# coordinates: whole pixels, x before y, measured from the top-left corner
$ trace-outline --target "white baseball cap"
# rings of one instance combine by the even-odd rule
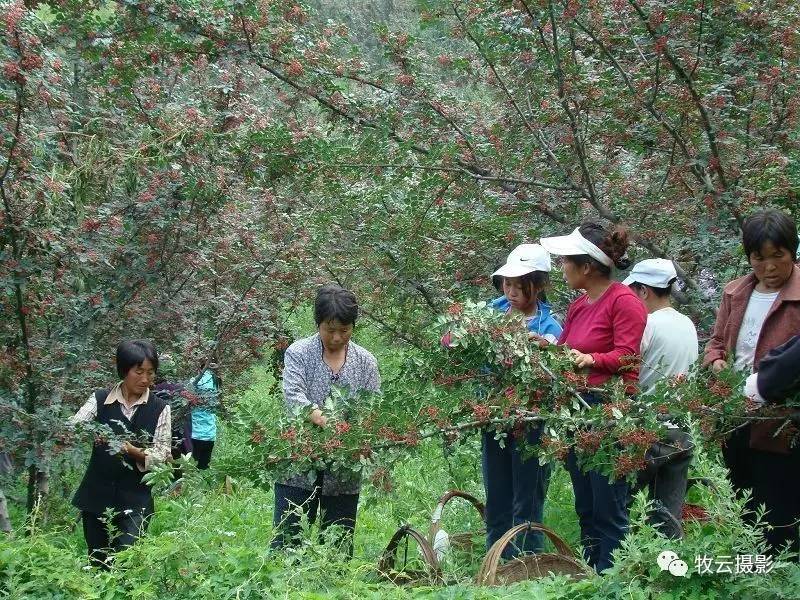
[[[540,271],[549,272],[551,269],[551,261],[550,256],[546,250],[539,244],[522,244],[513,249],[507,259],[506,263],[492,274],[492,276],[500,276],[512,278],[522,276],[535,271]]]
[[[634,266],[629,275],[623,282],[626,286],[634,283],[638,283],[657,288],[667,288],[671,282],[677,278],[677,273],[674,265],[672,261],[660,258],[648,259],[639,262]]]
[[[545,250],[552,254],[564,256],[583,255],[588,255],[597,260],[604,265],[610,268],[614,266],[613,260],[597,246],[593,243],[585,238],[580,232],[578,227],[573,232],[568,235],[543,238],[540,241]]]

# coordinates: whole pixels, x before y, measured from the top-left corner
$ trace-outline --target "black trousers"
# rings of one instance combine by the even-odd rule
[[[689,467],[692,459],[693,449],[693,444],[689,433],[677,428],[667,429],[667,439],[655,443],[646,453],[647,468],[639,472],[636,491],[647,485],[650,499],[660,501],[679,523],[682,519],[682,515],[687,486]]]
[[[765,532],[765,537],[773,553],[788,543],[791,551],[796,553],[800,548],[800,536],[798,528],[800,524],[800,480],[797,476],[800,471],[800,447],[791,448],[789,454],[781,454],[749,448],[750,426],[737,430],[729,439],[723,449],[723,456],[730,473],[730,479],[735,491],[752,490],[752,495],[747,507],[751,512],[763,503],[767,511],[764,520],[774,528]]]
[[[152,512],[138,510],[117,512],[110,523],[106,522],[105,515],[82,511],[82,519],[84,535],[87,545],[90,562],[95,566],[105,569],[110,568],[109,555],[130,546],[146,532]]]
[[[211,441],[199,440],[192,438],[192,455],[198,463],[198,468],[202,470],[208,469],[210,462],[212,452],[215,442]]]
[[[344,545],[347,553],[352,557],[352,538],[354,533],[359,495],[355,494],[329,496],[320,494],[321,482],[311,490],[306,490],[301,488],[275,483],[274,527],[275,535],[271,545],[277,549],[296,544],[301,530],[301,514],[305,514],[310,523],[314,523],[321,512],[320,529],[325,529],[336,524],[343,528],[342,534],[336,543]]]

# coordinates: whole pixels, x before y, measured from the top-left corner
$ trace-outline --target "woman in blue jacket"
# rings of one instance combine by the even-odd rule
[[[486,503],[487,549],[513,526],[530,521],[540,523],[543,517],[543,509],[551,471],[550,465],[541,466],[535,456],[523,461],[517,439],[507,430],[503,447],[494,430],[485,430],[482,435],[482,464]],[[503,296],[489,303],[492,309],[508,313],[522,313],[528,330],[552,343],[556,343],[562,331],[561,325],[552,317],[550,305],[546,302],[545,289],[549,285],[550,255],[539,244],[521,244],[510,253],[505,264],[492,275],[502,277]],[[521,553],[541,552],[543,540],[540,532],[527,535],[506,548],[503,557],[510,558]],[[528,428],[526,435],[528,444],[539,444],[543,425]]]

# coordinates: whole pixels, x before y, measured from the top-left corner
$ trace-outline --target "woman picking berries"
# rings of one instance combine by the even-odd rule
[[[742,243],[753,272],[726,284],[712,336],[705,349],[704,364],[717,373],[730,365],[737,370],[755,374],[770,351],[784,344],[800,332],[800,269],[795,264],[798,242],[797,228],[793,219],[781,211],[770,209],[754,213],[745,222],[742,229]],[[788,542],[795,553],[800,547],[797,524],[800,519],[800,485],[795,477],[785,477],[789,473],[797,473],[800,466],[800,448],[790,446],[789,428],[783,427],[784,434],[775,435],[785,419],[781,418],[770,421],[759,421],[738,430],[726,443],[723,454],[735,490],[751,489],[753,493],[747,506],[753,510],[762,503],[767,507],[766,521],[774,527],[766,533],[767,541],[775,551]],[[749,395],[762,403],[766,400],[756,391],[756,375],[750,378]],[[770,404],[783,402],[784,398],[766,397]]]
[[[628,265],[625,255],[628,245],[627,233],[620,229],[610,230],[596,223],[585,223],[568,235],[541,239],[541,244],[549,253],[562,256],[563,277],[571,289],[585,291],[569,307],[559,343],[570,347],[576,368],[588,370],[587,384],[591,387],[599,386],[614,378],[621,378],[634,392],[638,379],[638,369],[635,365],[647,319],[647,310],[629,287],[611,279],[613,266],[624,270]],[[585,557],[590,566],[600,573],[612,565],[612,553],[620,544],[628,529],[629,486],[623,478],[610,483],[608,477],[595,469],[584,473],[578,467],[575,453],[572,449],[567,458],[567,466],[572,480]],[[603,402],[602,396],[587,392],[583,397],[589,405]]]
[[[482,467],[486,501],[485,517],[487,529],[487,549],[513,526],[530,521],[538,523],[542,521],[544,504],[551,471],[550,465],[540,465],[536,456],[523,460],[520,444],[511,431],[506,431],[503,444],[496,431],[492,429],[482,432]],[[549,285],[550,255],[539,244],[521,244],[510,253],[505,264],[493,273],[493,277],[501,277],[504,295],[489,304],[493,309],[507,313],[522,315],[530,332],[552,343],[556,342],[562,331],[561,325],[552,317],[550,305],[546,301],[545,289]],[[505,548],[503,558],[511,558],[520,553],[540,552],[543,544],[542,533],[533,532]],[[528,445],[538,444],[542,433],[542,424],[527,429],[524,435]]]
[[[306,414],[310,422],[319,427],[329,426],[322,409],[333,385],[347,388],[352,395],[360,390],[379,391],[380,377],[375,357],[363,347],[350,340],[358,314],[358,305],[354,293],[337,285],[326,285],[318,291],[314,308],[314,317],[319,332],[309,337],[296,341],[287,348],[284,358],[283,385],[284,397],[287,410]],[[301,530],[301,512],[312,524],[321,512],[321,528],[337,525],[343,528],[343,542],[347,552],[352,554],[352,537],[355,527],[361,477],[345,475],[327,470],[292,477],[275,485],[274,525],[276,532],[272,547],[278,548],[296,543]]]

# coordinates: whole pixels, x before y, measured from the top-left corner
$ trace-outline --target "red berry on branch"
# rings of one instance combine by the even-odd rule
[[[286,74],[292,77],[298,77],[304,74],[304,67],[297,59],[293,59],[286,67]]]

